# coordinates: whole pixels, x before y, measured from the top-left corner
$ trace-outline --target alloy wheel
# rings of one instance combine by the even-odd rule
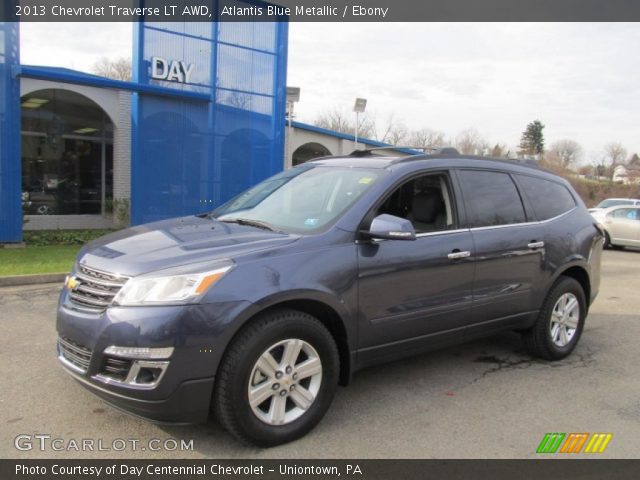
[[[565,293],[559,297],[554,306],[551,314],[550,329],[551,341],[558,347],[565,347],[570,343],[577,330],[580,316],[580,306],[577,297],[572,293]]]
[[[307,412],[316,399],[322,382],[322,362],[316,350],[306,341],[292,338],[280,341],[271,346],[261,354],[254,366],[249,378],[248,393],[249,404],[253,413],[263,422],[270,425],[284,425],[292,422]]]

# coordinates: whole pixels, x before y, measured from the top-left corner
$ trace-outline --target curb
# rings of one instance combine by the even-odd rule
[[[43,284],[52,283],[62,283],[66,277],[68,273],[54,273],[52,274],[38,274],[26,275],[6,276],[0,277],[0,287]]]

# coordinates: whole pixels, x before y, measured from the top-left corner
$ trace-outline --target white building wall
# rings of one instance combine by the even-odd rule
[[[47,80],[43,80],[27,78],[22,78],[20,83],[21,87],[21,96],[43,89],[61,89],[77,93],[83,95],[98,104],[107,114],[115,125],[117,125],[118,99],[119,91],[117,90],[79,85]]]
[[[322,145],[330,151],[332,155],[347,155],[357,149],[373,148],[371,146],[360,142],[356,145],[353,140],[342,138],[335,136],[301,128],[292,127],[291,130],[287,125],[286,129],[285,156],[285,168],[290,168],[293,164],[292,158],[294,153],[299,147],[308,143],[317,143]],[[390,148],[377,151],[380,155],[401,156],[406,156],[408,155]]]
[[[120,91],[118,98],[117,124],[114,133],[114,161],[113,184],[113,195],[114,199],[130,199],[131,195],[131,93],[126,91]]]

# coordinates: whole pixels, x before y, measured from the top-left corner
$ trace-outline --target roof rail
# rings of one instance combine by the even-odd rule
[[[459,154],[458,150],[452,147],[427,147],[405,146],[389,146],[385,147],[378,147],[361,150],[355,150],[349,154],[349,156],[356,157],[360,157],[371,156],[376,150],[393,150],[397,149],[412,150],[420,150],[424,153],[450,155],[457,155]],[[418,151],[414,155],[420,154]]]

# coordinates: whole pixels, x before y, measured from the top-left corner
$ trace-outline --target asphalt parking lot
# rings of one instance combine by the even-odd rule
[[[7,458],[205,458],[534,458],[537,446],[546,432],[611,432],[614,436],[602,458],[637,458],[640,435],[640,251],[606,251],[604,255],[602,288],[587,320],[581,343],[571,357],[555,364],[533,359],[524,352],[518,334],[506,334],[360,372],[349,387],[340,389],[326,417],[316,429],[298,442],[266,450],[242,447],[215,424],[200,426],[159,426],[119,413],[91,395],[60,369],[55,358],[55,306],[60,286],[17,287],[0,289],[0,316],[3,329],[0,344],[0,457]],[[112,447],[114,439],[139,439],[138,450],[133,451],[129,442],[125,451],[92,451],[78,454],[74,449],[61,451],[17,450],[13,441],[19,434],[45,434],[64,440],[63,449],[70,440],[100,439],[105,447]],[[142,451],[150,438],[161,440],[193,440],[193,451]]]

